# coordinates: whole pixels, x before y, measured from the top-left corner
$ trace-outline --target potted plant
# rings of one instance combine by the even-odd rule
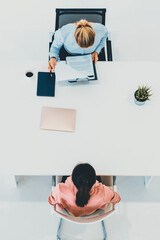
[[[135,103],[140,106],[144,104],[146,100],[149,100],[149,97],[153,94],[150,94],[151,90],[150,91],[150,87],[144,86],[141,87],[140,85],[139,88],[135,91],[134,95]]]

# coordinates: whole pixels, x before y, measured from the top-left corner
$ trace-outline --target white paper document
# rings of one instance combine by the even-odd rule
[[[56,77],[56,81],[80,81],[78,80],[86,81],[90,80],[95,79],[95,76],[93,67],[92,58],[91,54],[87,55],[77,56],[72,56],[66,57],[66,62],[58,62],[55,68]]]
[[[84,74],[77,71],[69,65],[66,64],[66,62],[58,62],[55,68],[56,80],[57,81],[76,80],[78,78],[87,79],[87,75]]]
[[[89,55],[76,56],[72,56],[66,57],[67,66],[68,65],[70,66],[80,73],[84,74],[85,75],[90,79],[94,79],[95,78],[93,66],[92,58],[91,54],[87,54]]]

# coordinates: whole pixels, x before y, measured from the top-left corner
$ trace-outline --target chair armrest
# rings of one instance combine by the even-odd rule
[[[49,43],[52,43],[54,34],[54,32],[49,32]]]
[[[106,40],[107,50],[107,60],[109,61],[113,61],[112,54],[112,47],[111,40],[111,36],[110,32],[108,32],[108,36]]]
[[[114,207],[116,216],[118,214],[119,210],[119,204],[115,204]],[[113,189],[116,193],[117,191],[117,185],[113,185]]]
[[[54,39],[54,32],[49,32],[49,52],[50,54],[50,49],[53,41]],[[48,56],[48,61],[50,61],[50,56]]]
[[[108,41],[111,41],[111,32],[108,32],[108,38],[107,36]]]
[[[62,176],[60,175],[55,175],[53,176],[52,177],[52,187],[54,187],[59,183],[61,182],[62,178]]]
[[[52,176],[52,187],[55,187],[56,185],[56,176],[54,176],[56,175]]]

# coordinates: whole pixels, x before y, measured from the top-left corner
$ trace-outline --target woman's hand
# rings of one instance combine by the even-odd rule
[[[57,64],[57,59],[55,57],[51,57],[50,62],[49,60],[48,71],[54,71],[55,70],[56,62]]]
[[[92,55],[92,60],[94,61],[95,65],[98,60],[98,53],[97,52],[93,52]]]

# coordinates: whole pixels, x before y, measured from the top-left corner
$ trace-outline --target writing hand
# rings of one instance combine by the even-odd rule
[[[48,69],[48,71],[54,71],[55,70],[56,62],[57,64],[57,59],[54,57],[52,57],[49,62]]]

